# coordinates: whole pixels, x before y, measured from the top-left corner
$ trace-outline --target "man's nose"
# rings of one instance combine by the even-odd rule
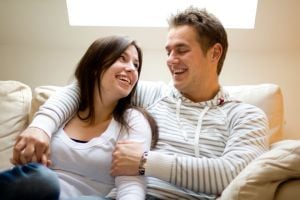
[[[173,54],[175,53],[170,53],[168,56],[167,61],[167,65],[179,64],[177,63],[179,63],[179,59]]]

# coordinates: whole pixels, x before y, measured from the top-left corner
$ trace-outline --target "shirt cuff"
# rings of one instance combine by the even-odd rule
[[[175,160],[175,156],[173,155],[167,155],[160,152],[149,151],[148,153],[147,160],[145,167],[145,176],[149,176],[161,179],[162,180],[169,181],[169,180],[171,176],[172,165]]]
[[[49,117],[41,115],[38,115],[38,116],[34,118],[29,126],[29,127],[33,127],[38,128],[42,130],[51,138],[52,134],[53,133],[57,130],[56,125],[53,120],[49,120]]]

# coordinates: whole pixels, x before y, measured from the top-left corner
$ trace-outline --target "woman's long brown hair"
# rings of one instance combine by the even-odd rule
[[[84,55],[81,59],[75,71],[75,76],[78,82],[80,90],[80,99],[79,108],[77,114],[80,119],[87,121],[92,125],[95,121],[94,96],[95,83],[97,83],[99,92],[101,99],[101,88],[100,86],[102,77],[106,70],[112,66],[112,65],[130,45],[134,45],[138,53],[139,64],[138,71],[138,78],[139,78],[142,66],[142,52],[140,47],[136,43],[136,42],[128,37],[120,36],[111,36],[98,39],[91,44]],[[130,128],[126,120],[125,111],[130,108],[134,108],[131,103],[133,95],[136,89],[136,85],[135,85],[129,95],[119,100],[113,112],[113,116],[116,121],[120,123],[122,128],[124,127],[128,130]],[[135,108],[144,114],[145,118],[149,121],[152,133],[152,147],[154,147],[157,141],[158,135],[158,131],[156,123],[152,116],[146,111],[141,109]],[[78,115],[80,111],[84,111],[88,109],[88,114],[85,116]]]

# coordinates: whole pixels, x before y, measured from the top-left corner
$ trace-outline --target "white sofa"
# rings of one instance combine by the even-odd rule
[[[233,181],[225,190],[219,199],[224,200],[228,200],[243,199],[241,200],[260,199],[264,200],[273,199],[281,199],[288,200],[300,198],[300,141],[294,140],[282,140],[284,134],[283,132],[284,120],[283,97],[279,86],[272,84],[261,84],[259,85],[250,85],[226,86],[227,90],[236,98],[243,101],[257,106],[264,110],[268,117],[270,128],[270,145],[271,150],[261,156],[247,166]],[[5,169],[11,167],[9,160],[12,154],[12,148],[15,138],[30,122],[34,114],[42,103],[60,87],[53,86],[41,86],[36,88],[32,91],[30,87],[18,81],[0,81],[0,171]]]

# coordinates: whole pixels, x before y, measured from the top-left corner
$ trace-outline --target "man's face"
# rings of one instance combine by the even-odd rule
[[[213,67],[208,55],[209,54],[205,55],[201,48],[199,41],[198,43],[196,32],[193,27],[186,25],[175,27],[170,29],[167,38],[166,49],[168,56],[167,60],[167,64],[171,73],[174,85],[180,92],[189,96],[198,89],[201,84],[207,84],[210,80],[216,73],[216,69],[217,68]]]

